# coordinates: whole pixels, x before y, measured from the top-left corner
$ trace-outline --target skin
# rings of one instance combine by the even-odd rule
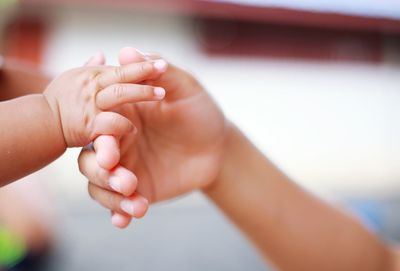
[[[355,220],[306,192],[296,185],[255,148],[248,139],[233,125],[229,123],[199,84],[187,73],[170,65],[168,69],[155,84],[162,86],[167,90],[166,99],[157,107],[137,107],[135,113],[141,115],[139,133],[128,143],[129,139],[123,138],[120,142],[112,137],[98,138],[96,150],[101,151],[102,155],[118,153],[118,145],[121,149],[121,162],[114,170],[108,171],[103,166],[111,166],[98,163],[95,150],[86,149],[81,154],[79,160],[81,172],[89,178],[89,193],[96,200],[114,213],[112,223],[120,228],[129,225],[130,217],[121,209],[122,201],[131,200],[135,217],[142,216],[146,207],[145,198],[149,198],[151,202],[168,199],[199,188],[225,213],[259,249],[266,260],[283,270],[395,270],[399,268],[397,255],[382,243]],[[115,174],[122,183],[125,177],[120,172],[125,174],[130,171],[136,172],[137,191],[130,197],[126,197],[126,186],[120,186],[121,193],[113,192],[108,184],[109,176]],[[144,59],[133,48],[124,48],[119,56],[122,64]],[[134,122],[138,120],[132,115],[125,115]],[[168,103],[166,112],[162,110],[164,103]],[[144,148],[145,144],[151,144],[152,148]],[[141,210],[138,216],[137,209]]]
[[[89,192],[93,198],[99,198],[108,197],[112,190],[120,193],[114,193],[115,201],[102,201],[106,207],[116,212],[113,218],[113,223],[123,228],[128,222],[123,215],[128,214],[138,217],[143,216],[148,206],[148,201],[152,203],[175,197],[195,189],[201,189],[205,187],[216,178],[221,161],[226,130],[226,121],[222,113],[211,98],[194,78],[175,66],[169,65],[167,71],[157,79],[147,83],[157,86],[162,86],[168,94],[162,103],[145,103],[128,105],[118,108],[118,112],[130,119],[138,129],[137,135],[133,136],[129,135],[122,137],[119,142],[113,142],[113,137],[99,137],[94,143],[95,148],[100,155],[96,158],[101,161],[107,153],[108,146],[120,146],[121,152],[120,166],[99,164],[105,168],[95,173],[99,178],[92,176],[93,183],[89,184]],[[143,56],[128,48],[121,52],[120,62],[123,64],[144,60]],[[82,154],[80,160],[86,155],[94,157],[95,153],[85,149]],[[109,178],[114,182],[119,180],[120,186],[112,185]],[[81,167],[81,171],[86,175],[91,174]],[[95,158],[89,163],[96,164]],[[99,141],[108,142],[106,146]],[[137,194],[133,192],[137,185]],[[113,168],[111,171],[104,170]],[[135,172],[135,176],[130,172]]]
[[[7,228],[12,229],[13,233],[20,237],[31,252],[39,254],[48,249],[54,242],[53,229],[54,211],[45,189],[41,185],[37,183],[39,176],[32,174],[0,189],[0,216],[1,224]],[[12,99],[22,96],[42,92],[50,82],[49,78],[36,67],[33,67],[25,62],[7,58],[6,60],[0,56],[0,101]],[[103,54],[99,53],[92,57],[84,66],[99,66],[104,65],[105,61]]]
[[[133,84],[141,81],[159,76],[167,68],[164,60],[135,63],[121,67],[101,66],[79,68],[65,72],[51,83],[42,94],[32,94],[1,102],[0,107],[0,122],[2,128],[0,132],[0,153],[2,160],[0,167],[0,187],[35,171],[56,159],[69,147],[84,146],[93,140],[100,134],[106,134],[118,137],[135,130],[130,120],[110,110],[122,104],[143,101],[160,101],[164,96],[165,92],[162,88]]]
[[[52,243],[51,224],[47,222],[51,220],[52,214],[51,204],[47,200],[47,195],[37,183],[38,176],[33,174],[13,184],[0,189],[0,218],[2,226],[12,229],[15,234],[23,239],[31,251],[40,252],[47,248]],[[48,78],[36,68],[29,65],[24,62],[8,59],[1,66],[2,59],[0,55],[0,101],[16,98],[25,95],[42,92],[49,82]],[[95,61],[98,59],[94,58],[88,64],[102,65]]]

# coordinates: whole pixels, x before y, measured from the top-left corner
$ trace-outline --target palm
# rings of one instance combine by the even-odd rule
[[[175,72],[181,73],[180,77],[186,77],[190,80],[184,79],[172,85],[167,82],[156,82],[167,89],[167,99],[160,103],[145,103],[134,105],[125,105],[119,110],[138,127],[139,132],[136,137],[129,136],[121,139],[121,164],[136,174],[139,180],[138,191],[152,202],[158,201],[174,197],[194,189],[204,187],[213,180],[218,172],[224,142],[225,126],[224,117],[212,100],[199,84],[186,73],[175,68]]]

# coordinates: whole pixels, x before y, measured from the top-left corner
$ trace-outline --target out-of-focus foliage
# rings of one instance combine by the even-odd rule
[[[9,6],[14,5],[19,1],[15,0],[0,0],[0,8],[3,8]]]

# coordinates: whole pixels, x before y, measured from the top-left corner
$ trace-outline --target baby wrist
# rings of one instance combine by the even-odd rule
[[[49,115],[51,118],[51,123],[53,123],[53,129],[56,136],[59,140],[59,145],[63,147],[64,151],[68,146],[64,135],[62,124],[60,111],[58,103],[56,99],[50,95],[46,93],[46,91],[42,94],[41,94],[48,108],[47,108],[50,114]]]

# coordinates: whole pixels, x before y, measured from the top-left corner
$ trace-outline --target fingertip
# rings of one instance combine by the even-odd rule
[[[116,192],[118,192],[128,197],[132,195],[136,190],[138,182],[136,175],[127,169],[121,166],[118,166],[113,170],[112,174],[117,177],[120,183]]]
[[[149,208],[149,202],[147,199],[140,195],[136,194],[132,199],[135,204],[134,213],[134,217],[137,218],[142,218],[147,212]]]
[[[117,152],[109,150],[101,150],[96,153],[96,158],[98,165],[104,169],[110,170],[118,164],[120,157],[119,152]]]
[[[116,166],[119,162],[120,158],[120,153],[118,143],[115,137],[107,135],[101,135],[96,139],[94,143],[94,147],[96,151],[96,159],[99,166],[105,169],[110,170]]]
[[[154,95],[155,95],[157,99],[163,99],[165,96],[166,92],[164,88],[160,87],[155,87],[154,90]]]
[[[154,66],[157,70],[158,72],[163,73],[168,69],[168,63],[163,59],[159,59],[154,61]]]
[[[112,225],[118,228],[123,229],[124,229],[129,226],[130,222],[131,222],[132,218],[118,213],[114,213],[113,215],[112,213],[111,221]]]

